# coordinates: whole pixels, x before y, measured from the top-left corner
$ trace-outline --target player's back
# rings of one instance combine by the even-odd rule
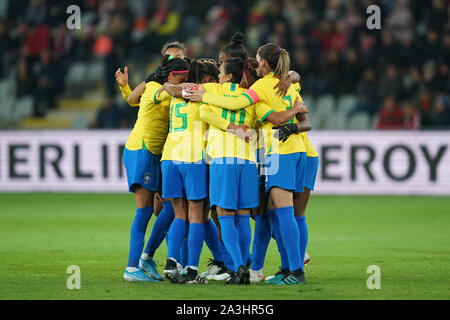
[[[171,160],[189,162],[196,162],[203,159],[203,152],[206,142],[204,137],[207,126],[200,118],[200,102],[195,102],[187,101],[181,98],[172,98],[170,101],[170,110],[169,131],[163,151],[162,160]]]
[[[156,154],[161,154],[168,133],[169,119],[169,100],[159,101],[156,99],[156,95],[161,86],[158,82],[150,82],[146,84],[146,88],[140,100],[138,115],[136,122],[127,142],[126,148],[130,150],[137,150],[145,147],[153,153]]]

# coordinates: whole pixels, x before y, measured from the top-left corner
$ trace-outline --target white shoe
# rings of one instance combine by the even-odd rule
[[[200,277],[205,278],[209,280],[227,280],[230,276],[223,262],[218,262],[212,259],[208,262],[209,269],[199,275]]]
[[[306,266],[311,260],[310,256],[305,252],[304,262],[304,266]]]
[[[263,282],[264,280],[264,278],[263,269],[262,269],[255,271],[251,269],[249,269],[250,275],[250,282],[252,283]]]

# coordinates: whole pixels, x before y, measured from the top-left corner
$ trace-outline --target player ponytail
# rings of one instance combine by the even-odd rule
[[[257,78],[256,68],[258,67],[258,63],[256,59],[252,58],[251,58],[247,60],[246,60],[243,65],[242,79],[240,82],[240,87],[247,89],[251,87],[256,80]]]
[[[248,89],[256,80],[257,75],[256,74],[256,69],[259,63],[254,59],[252,58],[245,61],[237,58],[232,58],[224,61],[224,70],[225,74],[232,74],[231,82],[239,84],[242,88]]]
[[[289,70],[290,64],[290,60],[288,52],[277,44],[273,43],[269,43],[260,47],[257,52],[260,58],[264,59],[268,64],[269,68],[274,72],[276,77],[283,78],[287,77]]]
[[[242,33],[238,32],[233,35],[229,44],[224,47],[221,51],[223,53],[227,55],[232,58],[238,58],[244,61],[247,60],[248,55],[246,47],[243,44],[244,36]]]

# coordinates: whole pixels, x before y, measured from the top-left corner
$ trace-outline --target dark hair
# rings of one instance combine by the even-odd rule
[[[182,71],[189,70],[189,64],[187,60],[183,58],[173,58],[171,59],[170,59],[170,63],[171,71]],[[162,84],[167,81],[167,76],[162,78],[156,79],[156,82]],[[169,61],[170,55],[167,54],[162,57],[162,59],[161,63],[165,63],[168,59]]]
[[[168,42],[163,45],[161,51],[161,55],[165,55],[166,50],[170,48],[177,48],[183,51],[184,55],[185,53],[185,47],[183,43],[176,41],[172,41],[174,42]]]
[[[266,60],[271,70],[274,71],[276,77],[280,78],[284,78],[288,75],[290,64],[290,60],[288,52],[275,43],[268,43],[258,48],[257,54],[263,59]]]
[[[244,61],[241,59],[235,58],[224,61],[224,68],[225,74],[232,74],[231,82],[239,83],[240,87],[247,89],[256,81],[257,75],[255,70],[258,66],[258,62],[253,58]]]
[[[205,77],[210,77],[217,81],[219,72],[216,66],[211,63],[204,62],[197,60],[192,60],[189,69],[189,73],[187,82],[201,83],[204,82]]]
[[[248,56],[247,50],[245,46],[243,44],[244,37],[242,33],[238,32],[233,35],[229,44],[224,47],[221,51],[222,52],[226,54],[232,58],[238,58],[244,61],[247,60]]]

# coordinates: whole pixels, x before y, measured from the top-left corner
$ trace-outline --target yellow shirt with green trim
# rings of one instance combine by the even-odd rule
[[[233,110],[241,109],[259,102],[266,105],[270,106],[272,110],[263,115],[261,113],[258,117],[262,123],[262,131],[266,154],[276,153],[281,154],[288,154],[302,152],[307,152],[302,138],[299,134],[292,135],[284,142],[278,140],[277,138],[273,137],[274,131],[271,130],[274,125],[265,119],[272,112],[286,111],[293,107],[295,99],[300,96],[291,83],[287,93],[284,97],[277,96],[273,87],[278,83],[279,79],[275,77],[273,73],[270,73],[258,80],[247,90],[237,97],[229,97],[207,92],[203,95],[203,102]],[[286,123],[299,123],[295,116],[294,117]]]
[[[318,157],[319,155],[311,143],[306,133],[307,132],[304,132],[300,133],[306,149],[306,153],[308,157]],[[302,91],[301,90],[301,87],[299,83],[297,82],[298,83],[293,83],[294,89],[298,92]],[[300,97],[300,101],[303,101],[301,97],[301,95],[299,95]]]
[[[210,127],[208,132],[207,153],[211,158],[221,158],[226,157],[243,159],[256,162],[255,153],[256,144],[257,140],[257,136],[253,135],[248,143],[234,134],[226,131],[225,123],[216,121],[209,121]],[[218,116],[226,121],[227,127],[230,122],[236,125],[246,125],[250,128],[253,128],[257,119],[256,110],[259,104],[250,106],[237,110],[230,110],[206,104],[203,108],[207,108]],[[236,83],[225,83],[223,84],[213,83],[202,84],[206,91],[212,93],[229,97],[237,97],[241,94],[247,90],[242,88]],[[210,120],[203,117],[205,121]]]
[[[181,98],[172,98],[170,101],[170,113],[169,132],[165,143],[161,160],[169,160],[193,163],[204,159],[204,151],[206,144],[205,134],[207,129],[207,124],[200,119],[200,102],[195,102],[187,101]]]
[[[148,150],[157,156],[162,153],[163,147],[167,136],[169,125],[169,106],[170,100],[168,99],[161,101],[157,91],[162,87],[159,83],[153,81],[146,84],[145,90],[140,99],[138,115],[137,120],[132,131],[129,136],[125,147],[130,150],[136,150],[143,149]]]

